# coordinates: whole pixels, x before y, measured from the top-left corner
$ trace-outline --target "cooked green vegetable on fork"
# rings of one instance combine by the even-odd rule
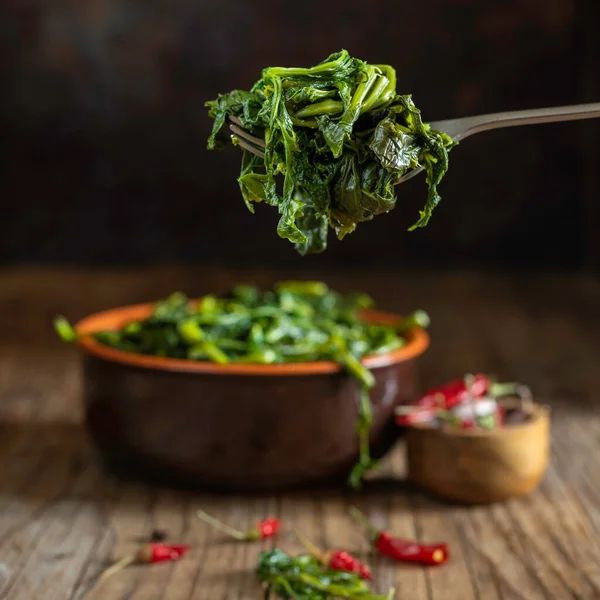
[[[244,149],[239,185],[248,210],[254,212],[254,203],[263,201],[278,208],[280,218],[277,230],[281,237],[290,240],[301,254],[322,252],[327,246],[328,229],[332,227],[340,240],[355,229],[358,223],[370,220],[376,215],[390,211],[396,205],[395,182],[408,172],[421,166],[425,169],[428,188],[427,201],[412,229],[426,225],[440,198],[437,187],[448,168],[448,151],[455,143],[447,134],[430,128],[422,119],[410,96],[396,94],[396,73],[390,65],[374,65],[352,57],[343,49],[312,68],[292,68],[270,67],[263,70],[261,79],[254,84],[250,91],[235,90],[207,103],[215,123],[207,144],[210,149],[222,147],[229,138],[220,134],[228,117],[232,117],[255,136],[264,139],[263,157]],[[283,176],[283,184],[278,186],[277,176]],[[231,141],[238,144],[239,138],[234,135]]]

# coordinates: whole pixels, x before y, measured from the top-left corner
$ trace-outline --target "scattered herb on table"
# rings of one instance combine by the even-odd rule
[[[290,240],[301,254],[322,252],[326,249],[328,228],[334,229],[339,240],[354,230],[358,224],[393,209],[396,203],[394,184],[401,176],[421,166],[425,169],[428,188],[427,200],[418,220],[410,229],[425,226],[440,200],[437,187],[448,168],[448,151],[455,143],[447,134],[433,129],[423,121],[410,96],[396,94],[396,72],[391,66],[370,64],[350,56],[346,50],[329,55],[322,63],[310,68],[271,67],[263,69],[261,78],[247,91],[235,90],[207,103],[214,122],[207,148],[221,148],[229,138],[220,134],[229,115],[233,116],[256,135],[263,130],[266,144],[264,159],[244,150],[239,184],[246,206],[254,213],[254,203],[263,201],[278,208],[280,218],[277,230],[280,237]],[[283,175],[283,189],[278,191],[276,178]]]
[[[279,519],[273,517],[269,517],[257,523],[256,526],[246,531],[240,531],[233,528],[200,509],[197,511],[197,515],[200,519],[233,538],[243,541],[253,541],[271,538],[278,533],[281,524]]]
[[[339,294],[321,282],[284,281],[277,284],[271,290],[263,291],[251,286],[238,286],[222,297],[208,295],[195,302],[178,292],[156,304],[152,316],[142,321],[129,322],[121,331],[99,332],[93,335],[97,341],[120,350],[158,356],[227,363],[256,363],[266,364],[315,361],[335,361],[360,383],[358,432],[359,436],[359,459],[350,476],[351,486],[358,488],[365,472],[376,465],[369,453],[369,435],[372,419],[369,390],[374,384],[374,375],[360,362],[363,356],[388,352],[402,347],[405,343],[405,334],[413,327],[428,327],[430,317],[423,311],[416,311],[395,326],[368,323],[360,317],[360,310],[373,307],[373,300],[365,294]],[[57,317],[54,324],[58,333],[65,341],[73,342],[79,337],[64,317]]]
[[[385,531],[376,529],[357,508],[351,506],[350,513],[353,518],[363,526],[368,533],[370,541],[379,553],[400,562],[414,562],[426,565],[439,565],[445,563],[449,556],[446,543],[432,544],[422,544],[392,536],[391,534]]]
[[[506,409],[502,402],[502,398],[508,396],[518,396],[525,402],[532,397],[528,387],[515,383],[498,383],[490,376],[483,374],[467,375],[462,379],[450,382],[441,387],[430,390],[413,403],[396,409],[396,422],[403,427],[419,423],[434,427],[450,426],[465,429],[479,428],[486,429],[494,429],[506,426]]]
[[[310,554],[319,561],[321,565],[333,570],[339,570],[357,574],[361,579],[368,580],[372,579],[372,574],[370,568],[353,555],[344,550],[333,550],[323,551],[318,548],[304,535],[296,530],[295,534],[299,541]]]
[[[332,600],[338,598],[353,600],[393,600],[393,590],[386,596],[372,593],[363,579],[356,574],[341,570],[333,570],[321,565],[317,559],[310,555],[301,555],[293,558],[278,548],[260,555],[255,577],[265,586],[265,599],[270,598],[272,594],[285,599],[304,600]]]

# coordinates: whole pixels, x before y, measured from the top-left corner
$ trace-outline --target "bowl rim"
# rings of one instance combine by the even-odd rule
[[[129,352],[112,348],[101,343],[89,336],[94,333],[104,330],[117,330],[130,321],[147,318],[152,312],[154,303],[144,303],[124,306],[95,313],[81,319],[75,326],[76,332],[81,336],[76,343],[85,353],[107,361],[135,367],[172,372],[200,373],[218,375],[244,375],[267,376],[331,374],[343,371],[343,367],[334,361],[316,361],[297,363],[271,364],[242,364],[238,363],[222,364],[206,361],[159,357]],[[386,367],[412,359],[425,352],[430,342],[429,336],[423,328],[415,327],[406,334],[407,343],[401,348],[385,353],[366,356],[361,361],[364,366],[371,369]],[[368,309],[361,311],[361,316],[369,322],[392,325],[402,320],[400,316],[386,312]]]

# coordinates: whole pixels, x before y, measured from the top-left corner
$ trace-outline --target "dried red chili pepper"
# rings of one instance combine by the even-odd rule
[[[187,554],[190,550],[192,546],[179,544],[169,544],[154,542],[142,544],[136,553],[124,557],[116,562],[101,573],[96,583],[96,586],[112,575],[130,565],[135,564],[147,564],[174,561],[178,560]]]
[[[296,531],[295,533],[298,539],[308,552],[319,561],[322,565],[334,570],[344,571],[356,574],[362,579],[368,580],[372,579],[372,574],[370,568],[348,552],[343,550],[339,550],[321,551],[303,535]]]
[[[253,541],[270,538],[276,535],[280,528],[280,520],[273,517],[269,517],[256,524],[256,526],[244,532],[237,530],[218,520],[199,508],[197,515],[200,519],[219,530],[236,539],[243,541]]]
[[[385,532],[380,532],[376,540],[375,545],[380,554],[387,556],[396,560],[406,562],[417,562],[427,565],[435,565],[442,564],[447,561],[448,557],[447,545],[443,544],[425,545],[393,537],[389,534]]]
[[[447,546],[445,543],[425,545],[394,537],[387,532],[376,529],[357,508],[351,506],[350,513],[357,522],[364,526],[368,533],[371,541],[380,554],[402,562],[417,562],[426,565],[440,565],[447,561],[449,556]]]

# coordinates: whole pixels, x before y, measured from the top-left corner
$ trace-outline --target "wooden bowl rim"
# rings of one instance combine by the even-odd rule
[[[342,371],[343,367],[332,361],[320,361],[264,365],[260,364],[221,364],[205,361],[159,357],[129,352],[109,347],[88,336],[101,331],[118,330],[128,322],[147,318],[153,312],[153,302],[124,306],[95,313],[84,318],[75,325],[75,329],[81,337],[76,343],[86,353],[104,360],[130,366],[164,371],[226,375],[277,376],[288,375],[312,375],[336,373]],[[425,329],[416,327],[410,330],[406,336],[407,342],[403,347],[390,352],[364,357],[361,362],[365,367],[376,369],[407,361],[421,355],[429,347],[430,339]],[[394,325],[403,319],[395,314],[374,310],[365,310],[360,312],[364,319],[373,323]]]
[[[409,430],[412,430],[448,438],[478,438],[505,437],[511,435],[512,432],[521,430],[528,427],[534,427],[541,419],[548,420],[550,413],[550,407],[533,401],[524,405],[530,409],[531,419],[524,422],[500,428],[490,429],[479,428],[465,429],[461,429],[457,427],[449,427],[443,428],[429,427],[424,423],[416,423],[410,426]],[[519,408],[523,406],[520,400],[515,398],[513,399],[506,398],[501,401],[505,406]]]

